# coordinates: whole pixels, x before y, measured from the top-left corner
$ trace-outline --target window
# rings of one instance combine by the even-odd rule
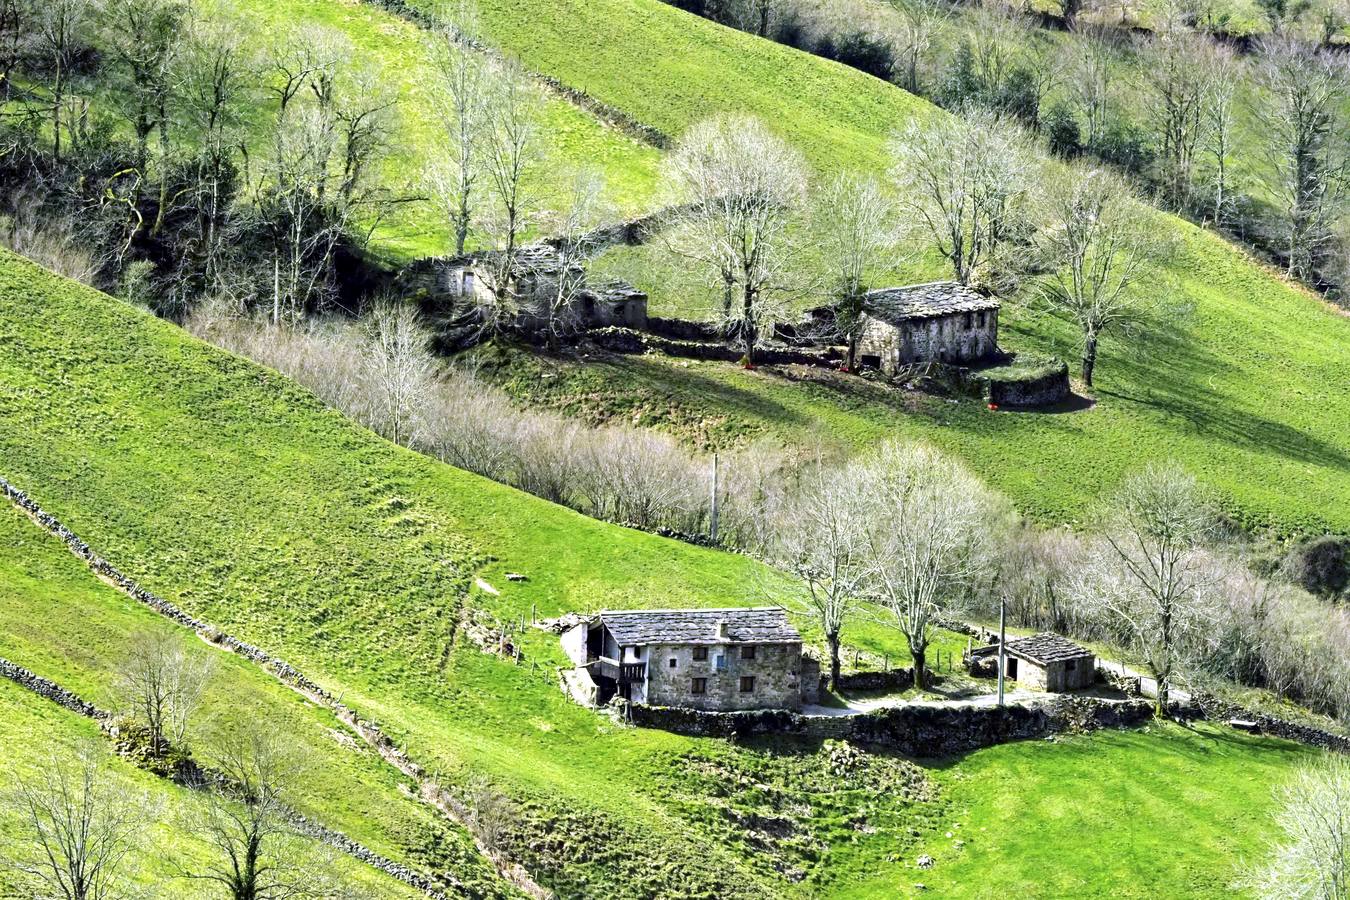
[[[669,668],[673,669],[678,667],[678,662],[676,658],[673,657],[669,659]]]
[[[641,659],[643,652],[643,647],[639,646],[632,648],[633,659]]]
[[[973,313],[967,312],[964,316],[964,326],[966,330],[970,330],[973,326]]]
[[[740,652],[740,658],[744,660],[752,660],[756,658],[756,645],[746,645],[741,647]]]
[[[720,654],[715,657],[714,664],[716,669],[720,671],[724,671],[728,668],[726,656],[722,654]]]
[[[696,661],[706,661],[708,658],[708,648],[705,646],[696,646],[693,650],[693,659]]]
[[[1065,668],[1066,672],[1072,672],[1076,670],[1077,659],[1070,659],[1066,661]]]
[[[702,677],[692,678],[691,693],[697,695],[706,694],[707,690],[707,679]]]
[[[740,692],[745,693],[753,693],[756,679],[752,676],[742,676],[740,679]]]

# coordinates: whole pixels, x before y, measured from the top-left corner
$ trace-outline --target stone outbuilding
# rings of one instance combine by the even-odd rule
[[[802,652],[802,638],[781,607],[602,611],[562,632],[562,647],[576,668],[564,672],[564,684],[573,698],[588,705],[603,705],[616,695],[640,704],[718,711],[766,709],[799,710],[804,703],[815,703],[819,686],[819,662]]]
[[[905,366],[930,362],[964,365],[980,361],[997,353],[999,302],[956,282],[936,282],[924,284],[875,290],[865,295],[863,303],[863,326],[859,347],[860,365],[878,369],[890,376]]]
[[[623,282],[589,285],[584,267],[576,262],[565,263],[556,248],[544,242],[520,248],[507,288],[516,299],[521,311],[517,326],[525,330],[541,327],[544,320],[543,313],[557,298],[559,285],[564,278],[569,279],[571,297],[565,315],[580,329],[613,326],[646,329],[648,295]],[[490,302],[495,295],[496,279],[491,253],[448,260],[443,266],[437,285],[440,293],[452,299],[471,298],[480,302]]]
[[[1004,677],[1034,690],[1059,693],[1090,687],[1094,684],[1096,676],[1096,661],[1093,652],[1061,636],[1051,633],[1042,633],[1032,636],[1009,640],[1006,645]],[[977,658],[993,659],[997,675],[998,644],[977,649],[971,654]]]

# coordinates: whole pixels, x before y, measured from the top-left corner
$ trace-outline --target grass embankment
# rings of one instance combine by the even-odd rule
[[[201,871],[216,860],[214,849],[182,827],[199,813],[199,800],[191,793],[114,757],[109,775],[125,786],[130,797],[158,815],[158,821],[139,834],[125,861],[122,872],[135,888],[149,896],[169,896],[194,900],[219,897],[218,886],[181,877],[184,872]],[[59,754],[74,754],[84,744],[103,740],[95,723],[35,696],[6,679],[0,680],[0,792],[12,790],[15,775],[39,778],[38,762]],[[375,870],[342,856],[336,862],[341,880],[362,896],[386,898],[411,898],[424,896]],[[28,826],[19,810],[7,802],[0,805],[0,842],[10,851],[28,839]],[[0,866],[0,897],[28,897],[33,885],[7,866]]]
[[[748,376],[721,365],[651,360],[570,369],[568,377],[535,384],[527,372],[512,384],[518,395],[566,408],[584,405],[597,416],[628,417],[639,408],[688,430],[695,443],[762,433],[790,441],[815,424],[863,447],[888,434],[927,439],[959,454],[1032,517],[1049,522],[1077,521],[1129,471],[1151,459],[1174,458],[1225,494],[1234,516],[1249,527],[1290,534],[1350,530],[1350,393],[1338,389],[1350,367],[1350,320],[1258,265],[1218,237],[1159,213],[1156,225],[1176,240],[1172,254],[1140,291],[1163,294],[1189,314],[1130,339],[1105,339],[1094,409],[1071,415],[989,413],[983,406],[904,396],[881,397],[870,389],[819,383],[804,387],[769,373]],[[915,116],[943,115],[931,105],[886,83],[836,64],[710,23],[655,0],[543,3],[489,0],[480,6],[490,38],[537,70],[555,75],[673,135],[718,110],[752,111],[800,149],[820,178],[846,168],[884,175],[890,165],[885,141],[894,129]],[[1076,335],[1062,322],[1015,301],[1004,308],[1002,342],[1010,350],[1056,354],[1076,361]],[[687,298],[670,291],[669,268],[653,247],[623,250],[612,266],[652,293],[654,314],[687,308]],[[930,260],[896,266],[895,278],[923,278],[936,274]]]
[[[761,568],[745,559],[602,524],[397,448],[348,422],[278,375],[197,342],[175,328],[7,255],[0,258],[0,454],[6,473],[117,565],[172,602],[288,659],[387,729],[420,762],[452,783],[483,773],[521,804],[507,844],[544,881],[570,896],[613,892],[745,895],[831,894],[860,879],[897,871],[912,842],[929,834],[938,811],[912,796],[834,793],[828,814],[888,823],[884,829],[845,830],[800,816],[760,836],[784,867],[723,837],[727,825],[709,823],[707,811],[672,801],[672,786],[650,775],[689,752],[729,754],[737,767],[758,765],[732,745],[619,727],[564,700],[548,665],[562,659],[553,637],[532,630],[523,637],[527,663],[520,667],[482,653],[456,631],[461,604],[471,601],[504,618],[601,607],[760,602],[776,592]],[[1134,877],[1169,890],[1188,867],[1214,865],[1174,832],[1175,853]],[[1043,878],[1083,876],[1075,849],[1097,847],[1097,837],[1085,829]],[[1096,788],[1103,799],[1128,788],[1134,775],[1117,777],[1108,751],[1100,757]],[[1052,803],[1057,760],[1035,755],[1039,742],[1022,748]],[[1165,836],[1175,823],[1134,815],[1127,827]],[[807,746],[804,767],[828,765],[827,756]],[[1252,764],[1281,759],[1251,742]],[[1218,791],[1223,783],[1202,769],[1190,774]],[[477,577],[501,592],[469,594]],[[1260,821],[1264,811],[1254,808],[1238,828]],[[507,582],[504,572],[523,572],[529,581]],[[1162,753],[1173,738],[1153,735]]]
[[[248,661],[214,648],[104,583],[58,541],[6,502],[0,510],[0,656],[54,681],[102,709],[125,710],[127,698],[116,689],[119,670],[143,634],[164,634],[178,641],[188,654],[213,660],[215,667],[202,706],[189,731],[188,745],[200,751],[216,732],[251,722],[268,722],[304,761],[304,777],[293,786],[293,804],[302,812],[387,857],[430,872],[446,872],[470,888],[489,895],[503,890],[491,866],[478,853],[466,831],[448,825],[431,808],[413,800],[400,786],[404,778],[326,711],[311,704]]]

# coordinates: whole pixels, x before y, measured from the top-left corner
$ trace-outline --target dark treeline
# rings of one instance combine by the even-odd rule
[[[392,96],[356,66],[342,36],[322,29],[302,32],[260,49],[227,21],[202,16],[191,0],[0,0],[0,202],[5,244],[47,265],[176,318],[196,296],[224,294],[243,306],[266,305],[278,320],[337,303],[361,288],[359,256],[370,229],[399,198],[370,177],[385,152],[394,112]]]

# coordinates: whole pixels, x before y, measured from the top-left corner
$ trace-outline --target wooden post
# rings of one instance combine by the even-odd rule
[[[719,511],[719,455],[714,451],[712,462],[711,522],[710,527],[710,539],[715,545],[718,541]]]
[[[998,705],[1003,707],[1005,698],[1005,679],[1006,657],[1005,647],[1006,629],[1006,595],[1000,595],[1000,624],[998,658]]]

